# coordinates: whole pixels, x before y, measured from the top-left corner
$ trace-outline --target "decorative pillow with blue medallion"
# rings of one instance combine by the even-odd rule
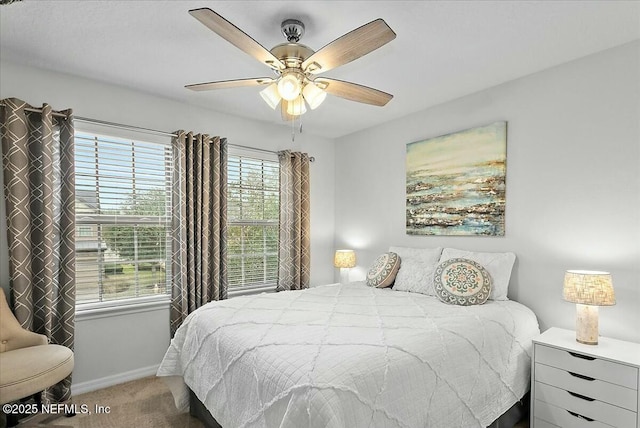
[[[436,268],[434,275],[434,282],[436,294],[439,299],[445,303],[465,306],[482,304],[486,302],[491,292],[492,284],[492,278],[482,265],[472,260],[461,258],[455,258],[441,262]]]
[[[399,255],[393,252],[389,252],[381,255],[376,259],[370,268],[367,273],[366,282],[368,286],[380,288],[388,287],[393,284],[399,269],[401,261]]]

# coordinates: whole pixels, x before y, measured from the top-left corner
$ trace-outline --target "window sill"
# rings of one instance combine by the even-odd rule
[[[125,303],[121,301],[117,303],[113,302],[92,303],[76,306],[76,313],[75,317],[76,321],[82,321],[86,320],[117,316],[134,314],[152,311],[163,310],[169,309],[171,301],[170,296],[165,295],[161,296],[156,296],[145,298],[131,299]]]
[[[115,302],[90,303],[76,306],[76,312],[75,317],[76,321],[81,321],[116,316],[127,315],[151,311],[170,309],[171,300],[170,296],[165,295],[160,297],[155,296],[146,298],[131,299],[125,303],[121,301],[117,303]],[[275,292],[275,285],[232,290],[228,291],[228,298],[258,294],[265,292],[270,293]]]

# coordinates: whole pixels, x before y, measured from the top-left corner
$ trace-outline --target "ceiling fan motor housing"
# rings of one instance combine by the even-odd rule
[[[292,68],[300,69],[302,63],[314,53],[312,49],[304,45],[297,43],[282,43],[272,48],[271,53],[281,61],[287,69]]]

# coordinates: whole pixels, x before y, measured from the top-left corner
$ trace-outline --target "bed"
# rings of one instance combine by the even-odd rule
[[[479,306],[459,306],[442,303],[435,296],[369,287],[362,283],[327,285],[303,290],[245,296],[207,304],[190,315],[176,333],[157,373],[166,378],[178,408],[188,408],[190,390],[222,427],[487,427],[522,398],[529,389],[530,375],[531,338],[539,334],[537,319],[527,307],[511,300],[489,301]]]

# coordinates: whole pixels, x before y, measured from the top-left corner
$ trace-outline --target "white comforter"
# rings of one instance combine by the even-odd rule
[[[167,376],[178,407],[184,407],[188,402],[186,383],[223,427],[354,427],[486,427],[523,396],[529,387],[531,338],[539,333],[536,317],[527,307],[512,301],[490,301],[481,306],[462,307],[443,304],[435,298],[419,294],[367,287],[360,282],[346,285],[329,285],[306,290],[254,295],[210,303],[191,314],[176,333],[158,371],[158,376]]]

